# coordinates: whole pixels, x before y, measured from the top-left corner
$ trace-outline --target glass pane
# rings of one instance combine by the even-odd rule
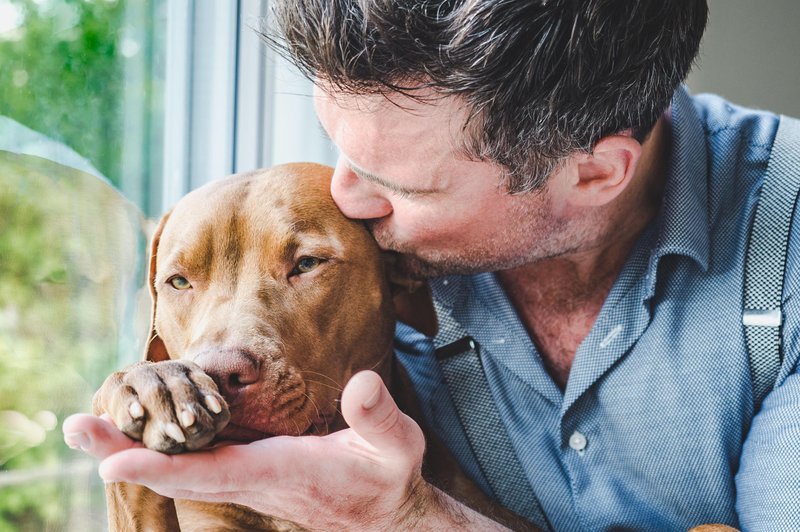
[[[150,186],[159,181],[162,168],[165,17],[166,0],[0,0],[0,116],[9,118],[74,150],[143,209],[150,210]]]
[[[105,530],[106,522],[103,489],[93,462],[64,446],[59,425],[68,414],[90,410],[92,394],[113,369],[139,358],[148,318],[148,296],[144,287],[144,253],[149,225],[142,213],[159,209],[153,191],[160,189],[162,157],[165,0],[0,0],[0,530]]]

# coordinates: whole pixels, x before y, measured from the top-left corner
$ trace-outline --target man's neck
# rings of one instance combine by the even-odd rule
[[[586,222],[588,238],[568,254],[498,272],[498,277],[540,352],[552,377],[564,389],[576,350],[590,330],[610,290],[638,237],[657,212],[663,192],[669,149],[669,131],[663,118],[658,123],[642,147],[642,154],[631,184],[613,203],[587,215]]]

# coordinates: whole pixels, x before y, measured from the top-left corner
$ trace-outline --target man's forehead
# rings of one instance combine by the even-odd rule
[[[323,85],[316,88],[317,109],[322,125],[338,148],[351,169],[361,177],[395,191],[418,195],[442,189],[455,175],[454,165],[470,160],[465,147],[466,136],[463,127],[466,114],[461,101],[452,96],[443,96],[427,88],[419,89],[419,99],[399,93],[385,94],[349,94],[333,90]]]
[[[408,121],[417,119],[426,121],[435,120],[450,124],[451,128],[461,129],[468,114],[465,101],[457,96],[442,94],[429,87],[421,86],[406,93],[387,91],[376,93],[354,93],[338,90],[322,82],[316,82],[315,87],[315,100],[338,107],[345,112],[368,115],[373,114],[379,117],[405,117]]]

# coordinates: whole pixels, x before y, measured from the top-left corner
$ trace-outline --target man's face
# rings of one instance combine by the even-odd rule
[[[316,89],[315,104],[320,123],[341,152],[331,183],[332,198],[347,217],[366,220],[381,248],[402,253],[401,264],[406,273],[419,277],[501,270],[560,254],[570,247],[563,186],[564,179],[551,179],[543,190],[528,194],[509,195],[501,185],[499,168],[491,163],[469,160],[460,149],[465,112],[452,97],[421,103],[403,96],[396,96],[393,103],[381,95],[353,96],[335,95]]]

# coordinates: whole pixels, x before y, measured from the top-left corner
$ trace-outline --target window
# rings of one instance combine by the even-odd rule
[[[145,234],[140,211],[152,209],[150,186],[159,181],[162,168],[165,2],[160,0],[130,1],[0,0],[0,255],[0,530],[103,530],[105,521],[104,493],[93,462],[64,447],[58,425],[69,413],[88,410],[93,390],[116,365],[135,351],[143,314],[141,280]]]
[[[139,359],[149,319],[149,297],[144,287],[146,241],[156,219],[190,189],[225,175],[296,159],[332,163],[336,155],[319,130],[312,108],[310,84],[265,48],[255,32],[267,7],[264,0],[215,1],[169,0],[0,0],[0,530],[103,530],[106,526],[104,493],[94,462],[64,446],[59,424],[69,414],[90,409],[91,396],[111,371]]]

